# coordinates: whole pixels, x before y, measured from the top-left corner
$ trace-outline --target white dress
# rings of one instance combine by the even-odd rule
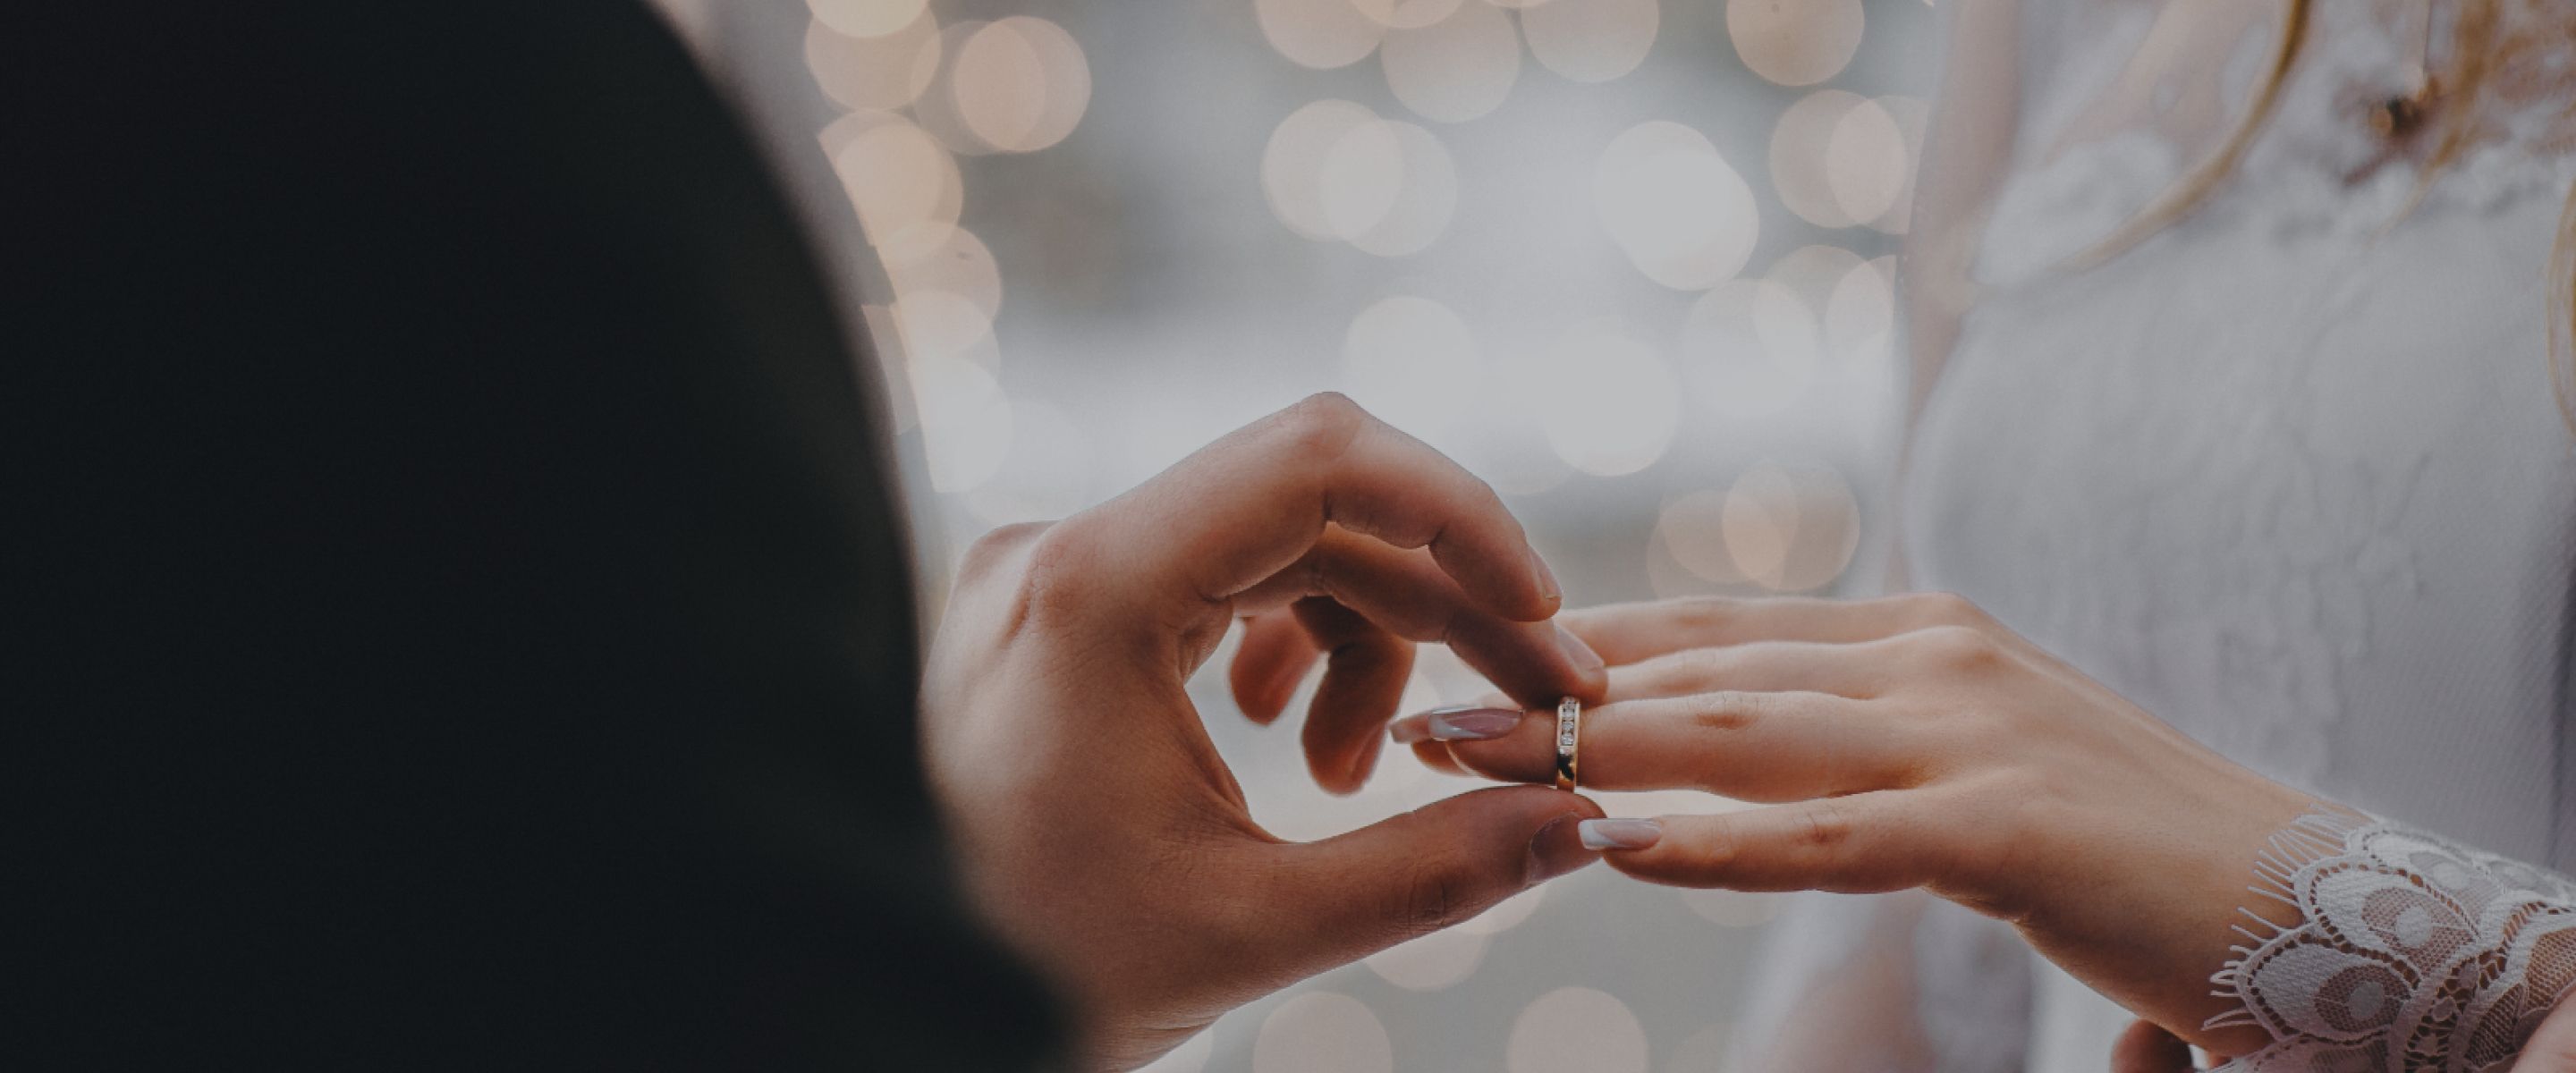
[[[2576,549],[2576,437],[2552,397],[2546,266],[2576,165],[2563,93],[2495,105],[2495,136],[2448,167],[2410,214],[2419,152],[2371,130],[2365,106],[2400,92],[2421,10],[2375,0],[2317,0],[2306,41],[2274,114],[2234,174],[2201,209],[2098,268],[2070,271],[2063,263],[2127,219],[2195,160],[2244,101],[2278,34],[2270,4],[2205,69],[2147,80],[2143,113],[2103,123],[2103,102],[2162,14],[2194,0],[2020,0],[2017,43],[1961,42],[2007,61],[1969,78],[2008,78],[2015,112],[1970,271],[1977,288],[1917,425],[1900,513],[1914,586],[1963,593],[2014,629],[2192,735],[2274,780],[2516,860],[2565,871],[2576,865],[2576,719],[2569,689],[2571,565]],[[1942,906],[1915,933],[1916,1019],[1940,1069],[2101,1070],[2126,1014],[2033,956],[1994,956],[2008,931]],[[1786,955],[1820,973],[1788,1005],[1829,994],[1834,958],[1814,955],[1819,923],[1788,929]],[[2565,17],[2567,0],[2506,1],[2517,17]],[[1775,1053],[1766,1068],[1816,1068]],[[1906,1011],[1853,1011],[1862,1022]]]

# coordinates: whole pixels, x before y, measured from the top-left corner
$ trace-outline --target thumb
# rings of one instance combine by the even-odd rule
[[[2162,1028],[2146,1020],[2136,1020],[2124,1031],[2114,1046],[2111,1063],[2111,1073],[2193,1073],[2197,1068],[2190,1046]]]
[[[1599,859],[1579,842],[1577,821],[1603,815],[1590,800],[1550,788],[1519,786],[1477,789],[1321,842],[1286,847],[1284,904],[1301,907],[1298,923],[1286,928],[1294,959],[1310,972],[1349,962],[1409,939],[1468,920],[1513,894]]]

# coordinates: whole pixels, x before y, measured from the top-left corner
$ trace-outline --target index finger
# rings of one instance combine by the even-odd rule
[[[1489,486],[1437,451],[1379,421],[1342,395],[1318,395],[1222,438],[1130,492],[1061,523],[1053,535],[1095,553],[1084,556],[1100,589],[1087,594],[1113,603],[1145,601],[1161,608],[1225,602],[1298,561],[1320,539],[1328,522],[1402,548],[1427,548],[1435,562],[1481,610],[1517,621],[1539,621],[1554,615],[1562,601],[1557,585],[1527,541],[1526,534]]]

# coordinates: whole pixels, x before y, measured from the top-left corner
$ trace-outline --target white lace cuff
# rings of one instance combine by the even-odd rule
[[[2209,1022],[2208,1027],[2260,1026],[2276,1042],[2220,1068],[2225,1073],[2393,1073],[2418,1070],[2475,1071],[2506,1068],[2559,998],[2576,986],[2576,884],[2557,874],[2373,818],[2321,811],[2275,835],[2254,890],[2295,910],[2302,920],[2286,927],[2249,906],[2238,957],[2213,979],[2238,1008]]]

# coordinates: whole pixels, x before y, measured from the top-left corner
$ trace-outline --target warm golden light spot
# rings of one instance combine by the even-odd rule
[[[1655,536],[1671,559],[1696,578],[1712,583],[1729,584],[1745,582],[1726,546],[1723,524],[1726,495],[1712,491],[1695,491],[1668,500],[1660,510]]]
[[[815,19],[843,35],[863,38],[884,36],[903,29],[922,15],[926,8],[926,0],[806,0]]]
[[[1670,288],[1690,290],[1713,287],[1741,270],[1759,235],[1758,215],[1749,188],[1702,134],[1676,123],[1655,120],[1630,129],[1607,146],[1595,170],[1594,197],[1597,213],[1608,232],[1641,272]]]
[[[1293,231],[1310,240],[1329,241],[1342,239],[1325,209],[1324,184],[1326,161],[1349,134],[1381,121],[1368,108],[1348,101],[1326,100],[1309,103],[1282,120],[1274,130],[1264,150],[1261,175],[1264,194],[1275,215]]]
[[[954,160],[934,138],[899,116],[878,112],[855,112],[827,127],[819,138],[873,243],[888,240],[906,228],[920,223],[955,224],[962,206],[963,188]]]
[[[1884,233],[1901,235],[1909,231],[1917,177],[1919,173],[1930,108],[1928,101],[1918,97],[1891,95],[1875,98],[1876,102],[1895,122],[1903,141],[1903,181],[1888,210],[1877,218],[1865,221],[1871,227]]]
[[[1401,168],[1397,190],[1375,222],[1348,239],[1355,247],[1381,257],[1401,257],[1417,253],[1430,246],[1447,228],[1457,205],[1458,185],[1456,169],[1451,156],[1435,135],[1418,125],[1396,121],[1380,121],[1395,137]]]
[[[1660,26],[1660,0],[1548,0],[1525,7],[1520,16],[1521,29],[1532,53],[1545,67],[1573,81],[1594,83],[1610,81],[1633,71],[1647,57]]]
[[[1876,100],[1862,100],[1839,116],[1828,138],[1825,154],[1826,183],[1840,215],[1860,223],[1883,218],[1906,190],[1910,161],[1905,136],[1894,116]]]
[[[1379,47],[1379,58],[1390,87],[1399,101],[1419,115],[1446,122],[1462,122],[1486,115],[1502,104],[1519,74],[1521,62],[1520,40],[1509,15],[1486,3],[1473,2],[1456,5],[1444,18],[1430,24],[1389,30]]]
[[[1649,1047],[1640,1021],[1624,1002],[1602,991],[1579,987],[1565,987],[1540,996],[1515,1016],[1506,1046],[1507,1073],[1649,1073]]]
[[[1355,8],[1374,21],[1394,29],[1418,29],[1432,25],[1450,17],[1459,8],[1466,5],[1465,0],[1348,0]]]
[[[1443,990],[1468,978],[1482,962],[1489,942],[1487,936],[1460,927],[1431,932],[1365,958],[1365,964],[1380,977],[1400,987],[1416,991]]]
[[[927,221],[907,227],[876,246],[898,295],[934,290],[957,295],[976,306],[988,319],[999,314],[1002,295],[1002,279],[992,253],[978,237],[958,226]]]
[[[1318,991],[1295,995],[1279,1005],[1261,1023],[1252,1050],[1252,1073],[1394,1073],[1393,1047],[1382,1021],[1362,1002],[1338,993]]]
[[[1846,569],[1858,545],[1858,507],[1841,475],[1827,467],[1802,467],[1794,470],[1765,461],[1741,474],[1728,494],[1721,522],[1726,544],[1738,570],[1765,588],[1785,592],[1813,591],[1831,583]]]
[[[1727,0],[1726,25],[1740,59],[1759,76],[1778,84],[1792,86],[1812,85],[1830,79],[1842,71],[1855,55],[1865,27],[1861,0]]]
[[[1851,227],[1861,221],[1843,207],[1836,194],[1830,161],[1835,135],[1845,117],[1868,102],[1867,98],[1838,89],[1825,89],[1806,95],[1784,111],[1775,126],[1769,144],[1769,163],[1776,195],[1792,213],[1823,228]]]
[[[1351,0],[1255,0],[1255,14],[1266,39],[1281,55],[1302,66],[1318,69],[1340,68],[1364,59],[1376,49],[1388,25],[1362,12]]]
[[[848,109],[895,110],[911,103],[929,86],[936,72],[936,52],[929,53],[933,63],[921,64],[925,46],[936,39],[939,26],[925,8],[911,23],[880,37],[853,37],[837,32],[818,19],[809,24],[804,43],[804,57],[821,90],[836,103]]]
[[[1088,63],[1078,43],[1056,23],[1029,16],[1013,16],[979,27],[958,46],[946,83],[964,128],[985,144],[1002,151],[1029,152],[1055,145],[1075,129],[1088,105],[1092,88]]]

